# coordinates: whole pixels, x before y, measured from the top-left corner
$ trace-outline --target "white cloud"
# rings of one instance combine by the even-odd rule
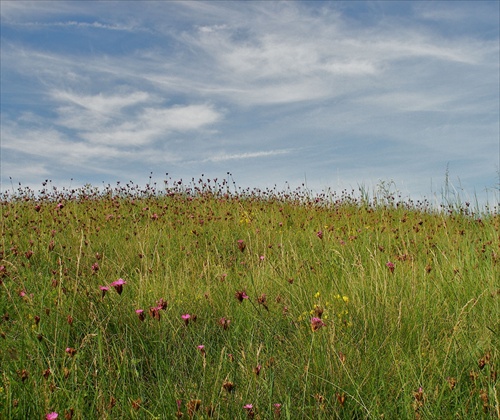
[[[131,106],[153,100],[153,99],[149,93],[139,91],[128,94],[111,94],[107,95],[100,93],[97,95],[80,95],[72,92],[55,90],[51,94],[52,98],[58,101],[69,102],[91,111],[104,114],[114,114],[121,111],[125,107]]]
[[[283,149],[281,150],[275,150],[254,152],[236,153],[232,154],[224,153],[215,154],[210,157],[203,160],[205,162],[220,162],[232,160],[252,159],[264,157],[270,157],[280,155],[288,154],[292,151],[287,149]]]

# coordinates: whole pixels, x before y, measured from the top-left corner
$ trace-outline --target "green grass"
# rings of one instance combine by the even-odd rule
[[[131,184],[100,192],[88,186],[77,191],[43,191],[37,195],[26,189],[4,197],[1,206],[2,232],[0,282],[0,419],[41,419],[53,411],[61,418],[85,419],[216,418],[364,419],[369,418],[475,419],[500,417],[498,379],[500,330],[500,218],[495,211],[476,215],[466,207],[433,210],[426,202],[402,203],[389,196],[371,200],[347,194],[311,197],[305,192],[247,191],[231,194],[228,184],[202,180],[189,186],[175,183],[160,194],[150,187],[142,190]],[[120,278],[126,280],[121,295],[111,286],[105,294],[101,289]],[[313,332],[312,317],[320,318],[324,325]],[[162,299],[169,304],[162,309],[154,309]],[[237,299],[237,292],[245,292],[249,299]],[[144,309],[144,320],[140,320],[137,309]]]

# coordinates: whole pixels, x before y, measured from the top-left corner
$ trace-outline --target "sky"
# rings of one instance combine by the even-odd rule
[[[132,182],[145,185],[151,175],[159,183],[168,177],[189,182],[193,177],[226,178],[229,171],[239,188],[294,188],[303,184],[312,191],[366,188],[374,192],[390,184],[410,198],[441,196],[445,186],[465,197],[490,202],[498,200],[500,173],[500,62],[500,1],[42,1],[1,0],[0,4],[1,24],[1,191],[22,185],[38,190],[46,178],[59,188]]]

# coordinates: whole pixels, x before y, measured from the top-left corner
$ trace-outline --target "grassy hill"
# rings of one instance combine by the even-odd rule
[[[0,418],[13,419],[71,418],[75,419],[172,418],[266,419],[463,418],[500,418],[498,376],[500,344],[500,217],[495,213],[476,215],[466,207],[432,210],[426,202],[405,203],[392,196],[369,200],[344,192],[313,197],[299,190],[282,192],[253,190],[230,194],[228,183],[201,179],[187,187],[178,181],[160,193],[150,186],[142,189],[132,184],[98,191],[90,186],[73,191],[43,190],[39,195],[25,189],[3,199],[1,206],[2,234],[0,273]]]

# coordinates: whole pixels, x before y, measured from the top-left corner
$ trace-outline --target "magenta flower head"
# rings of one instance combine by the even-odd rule
[[[109,285],[114,288],[120,296],[123,290],[123,285],[127,284],[126,283],[122,278],[120,278],[114,282]]]
[[[247,404],[242,407],[247,411],[247,414],[248,418],[253,418],[255,415],[252,404]]]
[[[180,317],[184,320],[186,327],[189,323],[190,318],[191,320],[191,315],[189,314],[184,314]]]
[[[145,317],[144,310],[142,309],[138,309],[135,311],[138,316],[138,317],[140,321],[144,321]]]
[[[71,347],[67,347],[65,351],[68,355],[72,357],[75,356],[76,352],[77,352],[76,349],[75,349]]]
[[[395,264],[392,262],[390,261],[386,263],[386,265],[390,272],[393,273],[395,268]]]
[[[224,317],[222,317],[219,321],[218,323],[222,326],[224,330],[227,330],[231,321],[228,319]]]
[[[241,239],[237,241],[238,247],[241,252],[243,252],[245,250],[246,246],[245,242],[243,242],[245,241]]]
[[[109,287],[107,286],[101,286],[99,287],[102,292],[102,298],[104,297],[106,293],[109,289]]]
[[[50,412],[52,413],[48,413],[45,418],[47,419],[45,420],[56,420],[58,417],[58,413],[56,412]]]
[[[323,239],[323,233],[322,231],[318,231],[317,234],[316,234],[319,239]]]
[[[248,299],[249,297],[244,290],[242,291],[238,291],[235,293],[235,297],[237,298],[240,303],[245,299]]]
[[[205,346],[203,345],[198,345],[197,348],[199,350],[203,357],[207,357],[206,356]]]
[[[316,331],[320,328],[326,325],[321,319],[317,317],[313,317],[310,321],[312,331]]]

